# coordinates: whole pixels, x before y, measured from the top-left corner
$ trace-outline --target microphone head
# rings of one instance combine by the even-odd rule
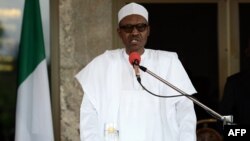
[[[140,54],[136,52],[131,52],[129,56],[129,61],[131,64],[132,65],[139,65],[141,60]]]

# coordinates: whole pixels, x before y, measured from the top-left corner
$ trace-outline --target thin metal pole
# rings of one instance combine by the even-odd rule
[[[230,123],[232,123],[232,118],[226,118],[229,116],[223,116],[218,113],[207,106],[200,102],[196,99],[191,96],[175,86],[162,78],[157,75],[151,71],[146,68],[147,67],[140,66],[139,67],[142,71],[146,72],[152,76],[159,80],[170,87],[177,91],[191,100],[196,104],[212,114],[218,119],[222,121],[224,122],[222,123],[226,123],[225,124],[229,122]]]

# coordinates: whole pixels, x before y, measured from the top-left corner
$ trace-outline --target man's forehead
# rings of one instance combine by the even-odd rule
[[[120,24],[135,23],[147,23],[147,20],[143,17],[140,15],[132,14],[134,15],[129,15],[123,18],[120,22]]]

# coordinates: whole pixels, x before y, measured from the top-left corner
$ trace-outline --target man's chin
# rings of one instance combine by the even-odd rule
[[[126,51],[130,53],[133,52],[140,52],[138,53],[143,52],[144,47],[143,49],[143,47],[135,46],[131,46],[125,50],[128,50]]]

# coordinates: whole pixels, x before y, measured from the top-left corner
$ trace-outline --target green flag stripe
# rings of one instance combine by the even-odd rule
[[[31,1],[25,3],[22,27],[20,44],[19,49],[19,53],[18,58],[19,56],[18,65],[19,70],[18,73],[18,87],[28,76],[28,75],[32,73],[37,66],[45,57],[44,43],[42,26],[40,10],[39,0],[29,0]]]

